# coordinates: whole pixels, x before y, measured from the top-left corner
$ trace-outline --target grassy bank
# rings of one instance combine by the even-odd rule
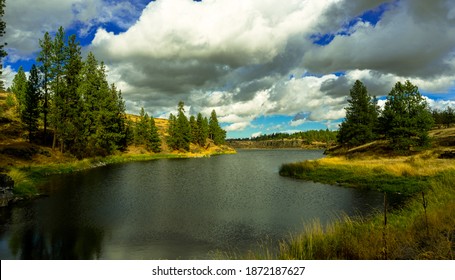
[[[454,259],[455,245],[455,171],[453,161],[419,156],[395,158],[369,158],[349,160],[339,157],[283,165],[280,171],[280,175],[332,184],[405,193],[411,196],[403,208],[387,213],[387,220],[385,224],[384,213],[378,213],[370,217],[344,217],[333,223],[325,226],[316,221],[303,232],[281,242],[276,250],[265,248],[260,252],[252,252],[240,258],[255,259],[414,259]],[[232,257],[227,254],[222,257]]]
[[[345,217],[323,229],[320,223],[316,222],[304,232],[285,242],[281,242],[277,258],[282,259],[427,259],[453,259],[455,248],[455,171],[444,171],[428,180],[428,188],[424,196],[417,195],[410,199],[404,208],[387,214],[387,225],[384,225],[384,218],[383,213],[379,213],[375,216],[367,219],[358,217],[354,218]]]
[[[314,161],[307,161],[287,164],[283,164],[280,169],[280,175],[311,181],[314,181],[328,184],[390,192],[403,193],[401,194],[410,195],[426,190],[429,185],[429,179],[447,170],[455,170],[453,163],[449,160],[442,160],[434,158],[428,158],[425,156],[414,156],[412,157],[385,158],[375,159],[377,158],[348,159],[341,157],[330,157]]]
[[[230,253],[217,252],[214,258],[223,259],[272,259],[292,260],[297,259],[320,260],[330,259],[351,260],[364,260],[387,259],[393,260],[404,259],[410,260],[417,259],[425,259],[436,260],[445,259],[454,260],[455,254],[455,168],[442,168],[445,164],[441,162],[440,171],[426,177],[425,190],[411,196],[404,207],[386,213],[386,224],[383,211],[368,217],[351,217],[345,216],[328,225],[322,225],[319,221],[315,221],[302,232],[291,236],[277,245],[264,244],[260,250],[251,251],[245,255]],[[355,176],[355,172],[349,169],[338,159],[338,164],[333,164],[334,159],[327,159],[311,165],[310,169],[330,170],[330,175],[336,167],[340,168],[340,174],[347,170],[351,173],[348,177]],[[388,174],[398,170],[396,166],[384,165],[382,169],[387,169]],[[371,173],[366,171],[368,167],[358,170],[357,176],[364,177]],[[431,171],[427,168],[414,170],[418,175]],[[332,161],[331,169],[319,169],[325,165]],[[361,162],[353,162],[354,167]]]

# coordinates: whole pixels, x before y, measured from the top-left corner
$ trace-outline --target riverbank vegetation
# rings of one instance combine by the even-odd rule
[[[431,112],[415,86],[408,81],[404,84],[397,83],[389,94],[383,112],[377,107],[376,99],[368,96],[367,91],[361,82],[357,81],[352,89],[345,121],[341,125],[338,137],[338,147],[328,150],[328,157],[319,160],[285,164],[280,168],[280,175],[336,185],[377,190],[383,192],[385,197],[391,192],[409,196],[403,208],[390,211],[385,207],[382,213],[369,217],[344,217],[332,224],[322,225],[316,221],[313,225],[300,234],[292,236],[289,240],[281,242],[274,258],[285,259],[453,259],[455,251],[455,168],[453,162],[455,129],[450,128],[452,122],[451,109]],[[249,257],[262,258],[262,254],[251,253]],[[432,119],[437,115],[441,119]],[[441,129],[442,123],[447,128]],[[438,125],[431,129],[434,123]]]
[[[378,213],[371,217],[341,217],[335,222],[325,225],[316,220],[301,233],[291,235],[288,240],[284,240],[274,247],[269,244],[262,246],[261,250],[251,251],[245,255],[240,255],[233,253],[217,253],[216,258],[244,259],[319,260],[400,260],[453,260],[455,251],[455,196],[453,178],[455,173],[447,172],[430,182],[431,188],[424,196],[417,196],[410,200],[403,208],[387,213],[387,223],[384,222],[384,213]]]

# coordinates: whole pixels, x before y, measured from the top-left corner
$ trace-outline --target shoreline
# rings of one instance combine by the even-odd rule
[[[20,201],[28,200],[43,196],[39,191],[39,187],[46,182],[48,177],[54,175],[75,173],[108,165],[133,162],[148,161],[164,159],[189,159],[206,158],[220,155],[237,154],[236,150],[226,146],[225,148],[207,153],[194,153],[190,152],[182,153],[178,152],[166,153],[122,154],[112,155],[105,157],[97,157],[65,162],[44,164],[33,164],[21,166],[14,166],[7,168],[10,170],[6,174],[12,178],[14,182],[13,194],[4,197],[5,198],[0,205],[0,207],[6,207]]]
[[[357,188],[367,188],[383,192],[385,198],[387,192],[398,192],[408,195],[403,208],[390,210],[385,207],[382,213],[378,213],[369,218],[356,217],[358,218],[342,217],[337,221],[325,227],[317,221],[303,232],[279,244],[278,253],[269,259],[343,259],[347,260],[380,259],[453,259],[455,247],[455,168],[452,161],[428,158],[424,155],[395,158],[373,158],[365,157],[353,159],[338,157],[329,157],[317,160],[283,165],[285,170],[280,170],[280,175],[306,180]],[[252,251],[246,258],[268,258]],[[380,184],[391,183],[393,188],[389,189]]]

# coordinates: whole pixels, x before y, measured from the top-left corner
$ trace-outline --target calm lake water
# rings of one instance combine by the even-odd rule
[[[209,252],[220,250],[242,252],[255,248],[266,239],[270,242],[287,238],[290,234],[301,231],[307,223],[317,219],[325,224],[343,214],[367,214],[382,207],[383,197],[381,193],[332,186],[280,177],[277,171],[282,163],[313,159],[322,157],[322,151],[286,150],[241,150],[236,154],[197,159],[174,159],[111,165],[74,174],[54,176],[45,187],[50,196],[0,209],[0,259],[210,259]]]

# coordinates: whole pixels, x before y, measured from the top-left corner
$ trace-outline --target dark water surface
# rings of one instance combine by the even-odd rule
[[[0,259],[207,259],[209,252],[219,249],[244,251],[256,247],[261,241],[286,239],[291,233],[300,232],[306,223],[318,218],[323,224],[337,218],[343,213],[350,215],[362,213],[367,214],[382,206],[383,197],[381,193],[332,186],[280,177],[277,172],[281,164],[291,162],[322,157],[322,151],[282,150],[241,150],[236,154],[197,159],[174,159],[111,165],[73,174],[53,177],[45,187],[51,196],[9,207],[0,209]]]

